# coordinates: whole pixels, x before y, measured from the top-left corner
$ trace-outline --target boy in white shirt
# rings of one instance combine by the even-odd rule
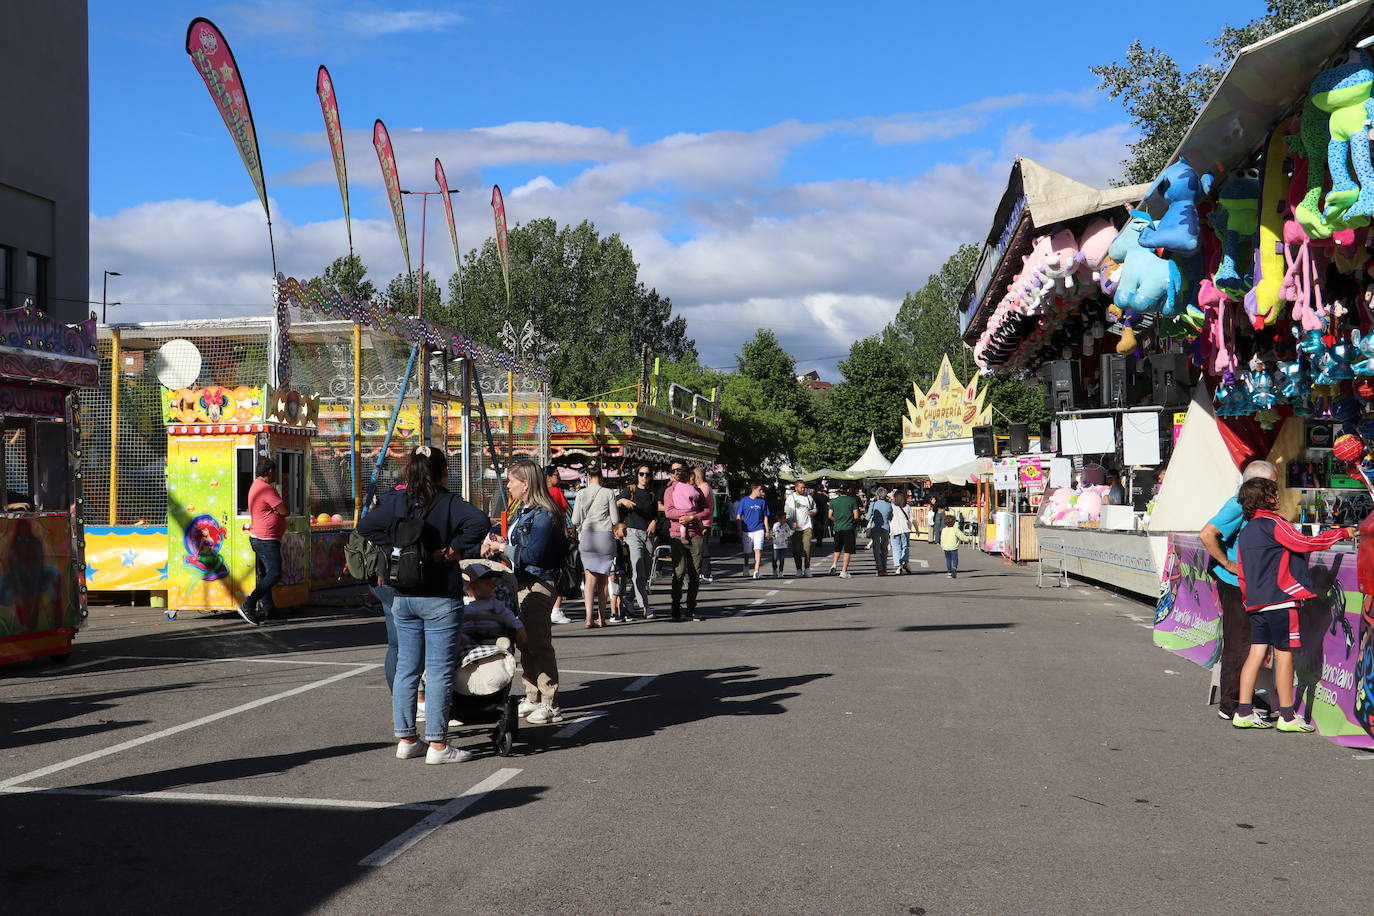
[[[775,578],[780,577],[785,567],[785,561],[792,534],[792,527],[784,518],[778,517],[771,530],[772,548],[772,562],[773,574]]]

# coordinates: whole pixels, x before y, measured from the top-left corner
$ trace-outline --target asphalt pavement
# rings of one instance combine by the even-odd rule
[[[1087,586],[1038,590],[1032,573],[964,549],[964,574],[948,580],[937,547],[916,544],[917,575],[875,577],[868,552],[857,555],[854,576],[744,580],[738,559],[715,561],[721,577],[701,591],[702,622],[651,621],[586,631],[579,623],[555,628],[565,721],[522,730],[513,756],[495,756],[483,729],[460,728],[455,742],[478,753],[472,761],[443,767],[393,758],[380,619],[346,608],[310,608],[289,621],[254,630],[234,617],[165,619],[154,609],[96,607],[66,666],[38,663],[0,668],[0,908],[12,913],[683,913],[892,914],[1352,912],[1366,908],[1371,882],[1368,838],[1374,759],[1313,737],[1235,731],[1206,706],[1207,672],[1150,645],[1148,605]]]

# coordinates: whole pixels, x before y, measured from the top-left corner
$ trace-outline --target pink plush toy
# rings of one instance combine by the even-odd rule
[[[1082,285],[1095,284],[1100,280],[1099,272],[1107,256],[1108,250],[1118,231],[1112,222],[1100,216],[1091,221],[1085,228],[1079,240],[1079,252],[1077,257]]]
[[[1073,274],[1076,268],[1079,249],[1077,241],[1072,232],[1066,229],[1060,229],[1049,235],[1049,253],[1040,269],[1041,274],[1049,285],[1059,292],[1067,292],[1073,285]]]

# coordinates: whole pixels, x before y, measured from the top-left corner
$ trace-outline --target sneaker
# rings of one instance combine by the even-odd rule
[[[527,699],[523,699],[519,701],[517,711],[518,717],[525,718],[537,709],[540,705]]]
[[[947,577],[953,579],[955,574],[952,572],[947,572]]]
[[[839,574],[839,578],[843,579],[847,579],[852,578],[852,574],[846,571],[841,571]]]
[[[246,602],[236,608],[236,612],[244,621],[253,626],[258,626],[262,623],[257,617],[255,613]]]
[[[551,707],[546,704],[542,704],[527,716],[527,722],[535,725],[558,722],[562,721],[561,709],[558,707]]]
[[[425,764],[442,764],[462,762],[469,760],[473,755],[471,751],[450,746],[446,746],[443,750],[436,750],[430,746],[426,753]]]
[[[551,615],[550,620],[552,624],[567,624],[572,621],[560,610],[555,610]]]
[[[1234,714],[1229,714],[1219,709],[1217,713],[1219,718],[1224,721],[1231,721]]]
[[[706,584],[713,584],[714,578],[710,576],[700,576],[700,581]]]
[[[615,615],[611,615],[608,619],[608,623],[617,624],[624,623],[625,621],[623,617]]]
[[[1278,732],[1293,733],[1309,733],[1315,731],[1315,726],[1310,723],[1300,714],[1295,714],[1293,718],[1286,720],[1281,717],[1274,726]]]
[[[801,574],[803,578],[811,578],[812,574],[811,570],[807,567]]]
[[[427,744],[421,741],[407,742],[402,741],[397,743],[396,754],[397,759],[410,759],[418,757],[426,752]]]
[[[643,619],[647,621],[655,619],[655,614],[649,611],[646,611],[643,616]]]
[[[450,728],[457,728],[463,726],[463,722],[455,718],[450,718],[448,724]]]
[[[1232,726],[1238,728],[1253,728],[1266,729],[1275,727],[1256,714],[1252,712],[1251,714],[1244,716],[1237,714],[1232,717]]]

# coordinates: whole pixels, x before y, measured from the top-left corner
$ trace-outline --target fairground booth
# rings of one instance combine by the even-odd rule
[[[1341,745],[1374,747],[1374,524],[1370,491],[1374,481],[1374,313],[1370,307],[1374,175],[1367,124],[1374,81],[1372,0],[1358,0],[1243,50],[1189,130],[1171,163],[1151,186],[1100,192],[1096,207],[1037,213],[1020,159],[965,306],[966,336],[982,371],[1039,376],[1055,416],[1054,447],[1037,530],[1042,556],[1056,556],[1070,573],[1157,600],[1155,643],[1207,667],[1220,657],[1220,606],[1198,532],[1235,490],[1246,462],[1265,458],[1278,466],[1281,512],[1307,530],[1360,525],[1360,549],[1345,544],[1308,558],[1320,595],[1301,607],[1301,646],[1295,653],[1301,707],[1320,733]]]
[[[86,581],[80,511],[83,499],[80,466],[81,415],[72,392],[96,386],[99,366],[95,350],[95,323],[92,319],[77,325],[61,324],[34,307],[0,310],[0,463],[0,475],[4,481],[4,501],[0,505],[0,665],[42,656],[65,657],[86,614]]]

